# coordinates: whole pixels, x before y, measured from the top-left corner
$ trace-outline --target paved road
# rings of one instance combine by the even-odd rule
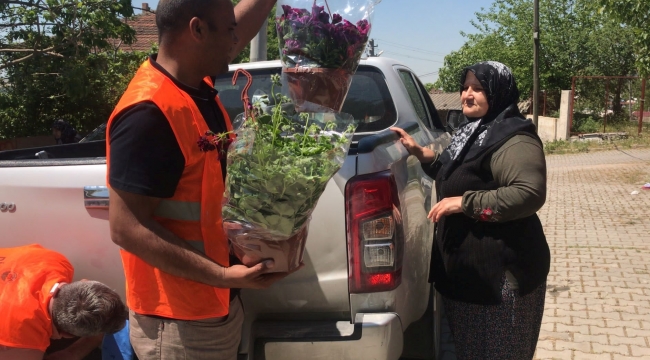
[[[650,359],[650,190],[640,190],[643,184],[650,181],[650,149],[599,152],[570,155],[553,155],[547,157],[549,194],[546,204],[539,212],[551,250],[552,258],[544,317],[535,359],[589,360]],[[450,333],[444,332],[443,360],[455,360]],[[634,191],[639,191],[638,195],[630,195]]]

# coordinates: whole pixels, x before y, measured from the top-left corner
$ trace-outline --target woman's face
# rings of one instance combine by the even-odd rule
[[[463,108],[463,114],[469,118],[480,118],[486,115],[489,107],[486,94],[482,86],[472,71],[468,71],[466,77],[463,90],[461,94],[461,100]]]

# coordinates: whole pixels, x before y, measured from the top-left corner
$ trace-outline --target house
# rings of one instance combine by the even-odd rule
[[[130,45],[123,44],[119,47],[124,51],[141,51],[148,52],[153,44],[158,43],[158,33],[155,18],[155,12],[149,8],[148,3],[142,3],[142,8],[141,6],[142,13],[133,17],[123,20],[135,30],[136,36],[135,34],[136,39],[134,43]]]
[[[643,114],[643,122],[649,122],[650,120],[650,111],[644,111]],[[637,122],[638,120],[640,115],[640,111],[639,110],[632,112],[633,117]]]
[[[462,110],[460,94],[455,92],[453,93],[446,93],[437,91],[433,91],[430,95],[438,114],[443,121],[444,122],[447,117],[449,110]]]
[[[446,119],[449,110],[462,110],[462,105],[460,96],[460,92],[446,93],[434,90],[429,94],[436,108],[441,119]],[[531,109],[532,101],[531,99],[527,99],[519,102],[518,106],[521,113],[525,115],[530,113]]]

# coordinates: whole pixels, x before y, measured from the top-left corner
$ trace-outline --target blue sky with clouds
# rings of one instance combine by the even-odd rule
[[[437,78],[437,72],[443,63],[444,56],[461,47],[465,40],[460,34],[461,30],[470,33],[476,32],[469,21],[475,18],[475,12],[480,11],[481,7],[489,8],[491,0],[383,0],[376,8],[374,16],[374,24],[371,35],[379,46],[375,52],[383,51],[382,55],[399,60],[413,69],[416,74],[420,75],[423,82],[434,82]],[[156,9],[158,0],[134,0],[132,5],[140,7],[142,2],[147,2],[151,8]]]

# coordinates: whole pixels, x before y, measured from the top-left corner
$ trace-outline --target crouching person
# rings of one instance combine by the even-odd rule
[[[83,280],[72,282],[74,270],[69,261],[61,254],[44,248],[39,245],[30,245],[13,248],[0,248],[0,360],[18,359],[25,360],[42,359],[51,339],[81,337],[65,350],[47,356],[46,359],[64,358],[69,359],[81,359],[99,345],[104,333],[113,333],[123,328],[129,312],[117,293],[100,282]]]

